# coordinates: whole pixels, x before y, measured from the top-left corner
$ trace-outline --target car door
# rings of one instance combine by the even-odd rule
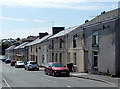
[[[51,62],[48,68],[49,68],[49,72],[51,75],[53,70],[52,69],[52,64]]]
[[[52,68],[50,63],[49,63],[46,68],[46,71],[51,74],[51,68]]]

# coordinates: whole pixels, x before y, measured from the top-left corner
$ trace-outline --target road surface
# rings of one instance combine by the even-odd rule
[[[73,87],[107,87],[105,88],[109,87],[114,88],[112,87],[117,87],[117,85],[109,84],[97,81],[85,79],[73,77],[54,77],[47,75],[44,74],[44,71],[27,71],[23,69],[25,68],[19,68],[11,67],[10,64],[8,64],[2,63],[2,77],[5,81],[5,83],[7,82],[8,87],[12,87],[10,88],[15,87],[70,87],[68,88]],[[3,87],[6,87],[4,86],[5,84],[3,83]]]

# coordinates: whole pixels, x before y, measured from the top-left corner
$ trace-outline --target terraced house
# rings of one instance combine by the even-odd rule
[[[99,73],[115,75],[119,75],[120,73],[120,13],[120,9],[116,9],[108,12],[103,11],[101,14],[90,21],[85,21],[87,22],[83,25],[84,35],[84,50],[86,65],[87,71],[93,73]]]
[[[46,38],[50,36],[46,36],[49,34],[47,33],[39,33],[39,38],[38,38],[35,40],[26,45],[25,46],[26,50],[27,48],[28,56],[28,60],[35,61],[40,65],[40,57],[38,53],[39,53],[40,49],[41,48],[37,46],[37,44],[42,42],[43,40],[48,39]]]
[[[81,43],[82,45],[83,43],[83,37],[82,39],[83,35],[82,32],[83,32],[80,28],[80,26],[76,26],[72,27],[65,29],[62,31],[61,31],[58,33],[48,38],[47,42],[49,43],[48,48],[49,46],[48,53],[48,61],[56,62],[60,62],[65,65],[67,66],[67,65],[72,63],[73,65],[73,69],[72,71],[80,72],[84,72],[84,55],[82,47]]]

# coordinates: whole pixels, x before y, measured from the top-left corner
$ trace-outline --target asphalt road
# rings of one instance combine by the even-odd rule
[[[8,64],[2,63],[2,78],[4,78],[7,83],[8,86],[9,84],[9,87],[117,87],[116,85],[112,85],[97,81],[90,80],[84,79],[73,77],[54,77],[47,75],[44,74],[44,71],[27,71],[23,69],[25,68],[15,68],[10,66],[10,64]],[[4,88],[4,84],[3,82],[3,86]]]

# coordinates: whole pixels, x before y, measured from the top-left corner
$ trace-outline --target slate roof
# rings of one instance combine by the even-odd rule
[[[79,27],[80,26],[73,26],[75,27],[70,27],[62,31],[61,31],[58,33],[50,37],[49,39],[57,37],[63,36],[69,33]]]
[[[13,49],[24,48],[22,47],[30,42],[25,42],[16,47]]]
[[[104,12],[97,16],[93,19],[83,24],[84,26],[93,24],[104,21],[116,18],[119,14],[120,16],[120,7],[119,9],[111,10],[113,11]]]
[[[33,41],[26,45],[24,46],[28,46],[32,45],[37,44],[45,40],[51,36],[52,35],[49,35],[45,36],[43,38],[39,39],[39,38]]]
[[[14,49],[16,46],[14,45],[12,46],[10,46],[10,47],[6,49],[6,51]]]

